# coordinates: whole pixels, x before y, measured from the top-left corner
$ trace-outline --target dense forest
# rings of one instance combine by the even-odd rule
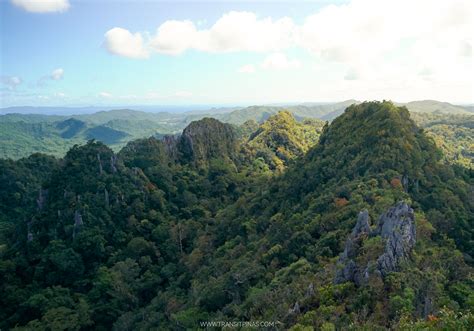
[[[463,117],[448,119],[441,114],[416,114],[413,120],[408,109],[386,101],[353,104],[330,123],[317,119],[303,119],[284,111],[270,114],[262,121],[249,118],[236,125],[206,117],[189,123],[180,134],[131,140],[117,152],[98,140],[72,146],[62,158],[37,153],[17,160],[0,159],[0,330],[179,330],[212,329],[204,324],[210,321],[265,321],[273,323],[268,329],[313,330],[474,330],[474,187],[472,161],[472,125]],[[66,127],[74,129],[79,124],[75,122]]]

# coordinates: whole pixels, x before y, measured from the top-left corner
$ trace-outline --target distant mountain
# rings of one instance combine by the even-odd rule
[[[56,115],[66,116],[86,114],[92,114],[101,111],[107,111],[113,109],[119,109],[123,106],[89,106],[85,107],[63,106],[52,107],[46,106],[16,106],[10,107],[0,108],[0,115],[5,114],[10,114],[14,113],[19,114]],[[212,112],[213,113],[223,113],[232,111],[243,107],[235,106],[225,106],[207,105],[204,104],[200,105],[136,105],[130,106],[131,109],[150,113],[160,113],[164,112],[171,113],[180,113],[199,114]]]
[[[165,113],[151,113],[126,109],[121,110],[101,111],[90,114],[85,114],[69,116],[34,114],[8,114],[0,116],[0,158],[19,158],[28,156],[33,153],[40,152],[62,157],[74,144],[82,144],[91,139],[97,140],[107,144],[116,150],[122,147],[130,140],[157,135],[172,134],[183,129],[189,122],[186,117],[181,114]]]
[[[461,106],[457,106],[446,102],[441,102],[433,100],[424,100],[420,101],[412,101],[412,102],[397,104],[402,105],[407,107],[409,111],[414,112],[428,113],[445,114],[466,114],[470,112],[467,109]]]
[[[128,109],[116,109],[114,110],[106,110],[97,112],[92,114],[78,115],[73,115],[72,117],[88,122],[96,124],[102,124],[108,121],[113,120],[136,120],[136,119],[152,121],[160,121],[172,118],[182,118],[182,115],[178,114],[173,114],[165,112],[153,113],[134,110]]]
[[[62,115],[64,116],[78,114],[90,114],[98,112],[98,111],[110,109],[109,107],[45,107],[23,106],[16,107],[12,107],[0,108],[0,114],[31,114],[54,115]]]
[[[272,115],[284,110],[291,112],[297,119],[308,118],[314,118],[326,120],[331,120],[343,113],[346,108],[352,104],[360,103],[355,100],[348,100],[343,102],[323,104],[306,104],[282,106],[253,106],[239,109],[227,114],[215,116],[217,118],[222,121],[239,125],[249,120],[253,120],[262,123]]]
[[[462,105],[463,108],[469,112],[474,114],[474,105]]]

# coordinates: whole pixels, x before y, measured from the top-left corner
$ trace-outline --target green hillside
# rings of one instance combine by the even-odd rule
[[[9,114],[0,116],[0,158],[10,158],[17,159],[37,152],[49,154],[60,157],[65,155],[68,149],[77,144],[84,144],[91,138],[105,143],[117,151],[129,141],[140,138],[173,133],[184,128],[188,121],[178,116],[165,113],[150,113],[127,110],[114,110],[106,112],[105,111],[92,114],[72,116],[40,115]]]
[[[270,169],[282,171],[289,164],[295,159],[302,156],[312,147],[316,144],[324,124],[324,121],[314,120],[306,120],[302,122],[297,122],[289,111],[282,111],[271,116],[263,123],[248,137],[244,145],[247,154],[253,159],[264,161]]]
[[[449,163],[459,164],[470,169],[474,169],[474,115],[460,114],[456,115],[438,114],[412,113],[412,117],[420,126],[424,128],[428,136],[432,137],[437,145],[443,152],[445,161]]]
[[[431,100],[425,100],[421,101],[415,101],[404,104],[410,111],[415,112],[425,113],[446,114],[452,114],[450,115],[459,114],[469,114],[469,111],[465,108],[461,106],[457,106],[446,102],[442,102]]]

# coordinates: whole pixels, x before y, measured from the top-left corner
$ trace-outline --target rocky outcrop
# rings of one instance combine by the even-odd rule
[[[410,253],[416,242],[416,233],[413,209],[408,206],[405,202],[401,202],[394,207],[390,208],[387,212],[380,217],[377,232],[386,242],[384,252],[377,260],[377,268],[383,276],[392,271],[395,271],[400,263],[408,258]]]
[[[345,248],[337,263],[337,268],[334,280],[335,284],[351,281],[360,286],[367,281],[371,273],[377,274],[384,277],[389,273],[397,270],[402,262],[408,259],[413,248],[416,242],[416,233],[413,209],[408,206],[405,202],[400,202],[379,217],[378,223],[375,230],[370,230],[369,217],[367,210],[360,212],[357,222],[345,244]],[[356,258],[359,254],[365,238],[369,237],[379,236],[383,239],[384,245],[383,253],[374,261],[370,261],[365,265],[357,265]]]
[[[211,159],[225,157],[232,159],[237,149],[237,136],[235,131],[231,125],[219,121],[211,118],[205,118],[201,120],[192,122],[184,129],[178,141],[178,148],[181,160],[185,162],[190,161],[200,165],[206,164]]]
[[[299,304],[298,302],[294,302],[296,303],[292,306],[294,307],[289,308],[288,313],[290,314],[294,314],[296,315],[301,313],[301,309]]]
[[[38,197],[36,201],[37,203],[37,208],[39,211],[43,210],[44,206],[45,206],[48,195],[48,191],[49,190],[40,188],[39,191]]]
[[[83,225],[83,221],[81,213],[77,210],[76,210],[74,214],[74,221],[73,236],[73,240],[78,232],[79,232]]]
[[[171,160],[176,160],[178,156],[177,144],[178,142],[176,136],[167,135],[162,138],[162,140],[166,153]]]
[[[114,154],[112,154],[110,160],[110,167],[111,173],[116,173],[117,171],[117,156]]]
[[[103,167],[100,155],[98,152],[97,157],[99,165],[99,174],[102,175],[103,173]]]
[[[337,266],[337,270],[334,281],[337,284],[349,281],[357,283],[361,283],[361,271],[356,264],[354,260],[358,253],[363,241],[368,235],[370,231],[370,227],[369,222],[370,220],[367,209],[359,213],[357,222],[345,244],[345,248],[339,259]]]
[[[27,224],[27,242],[29,242],[33,241],[34,237],[32,232],[31,230],[32,222],[34,221],[29,221]]]
[[[109,209],[110,203],[109,194],[107,189],[105,187],[104,192],[104,201],[106,209]]]

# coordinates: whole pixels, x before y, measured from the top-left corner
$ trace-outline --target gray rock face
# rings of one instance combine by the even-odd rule
[[[401,202],[394,207],[390,208],[387,212],[380,217],[377,232],[382,238],[386,240],[385,251],[377,260],[377,268],[384,277],[389,272],[396,270],[400,262],[408,258],[410,253],[416,242],[416,233],[413,209],[408,206],[405,202]]]
[[[357,222],[351,234],[352,238],[353,237],[357,236],[363,233],[369,233],[370,231],[370,226],[369,222],[370,218],[367,210],[364,210],[359,213]]]
[[[45,190],[41,188],[40,187],[38,197],[36,201],[37,203],[37,208],[40,212],[44,207],[48,196],[48,191],[46,188]]]
[[[341,255],[337,264],[337,270],[334,281],[337,284],[349,281],[360,282],[359,278],[361,273],[353,259],[357,256],[363,240],[370,232],[369,218],[368,211],[364,210],[359,213],[357,222],[353,229],[353,230],[346,242],[344,251]]]
[[[305,296],[307,297],[311,297],[315,295],[314,284],[312,283],[310,283],[306,291]]]
[[[291,314],[300,314],[301,312],[301,310],[298,302],[297,301],[291,309],[290,307],[288,313]]]
[[[76,235],[80,230],[83,225],[83,221],[82,216],[78,210],[76,210],[74,216],[74,224],[73,233],[73,237],[74,239]]]
[[[104,199],[105,207],[108,209],[110,205],[110,202],[108,190],[105,187],[104,192]]]
[[[213,158],[225,156],[232,156],[235,152],[237,139],[235,131],[231,125],[224,123],[212,118],[204,118],[200,120],[192,122],[184,129],[182,134],[179,139],[178,148],[182,158],[186,160],[190,160],[199,164],[206,163]]]
[[[32,231],[31,233],[31,229],[32,221],[31,221],[27,223],[27,242],[29,242],[33,241],[34,237]]]
[[[97,157],[99,165],[99,172],[102,176],[103,172],[103,167],[102,163],[99,152],[97,155]]]
[[[377,227],[374,231],[370,230],[368,211],[362,211],[359,215],[358,220],[352,232],[346,242],[345,248],[338,261],[336,274],[334,280],[335,284],[351,281],[359,285],[365,283],[370,276],[369,265],[375,265],[375,270],[371,271],[384,277],[390,272],[397,270],[401,262],[407,260],[416,242],[416,233],[413,209],[408,206],[405,202],[400,202],[385,213],[380,216]],[[385,243],[384,252],[374,261],[369,261],[367,265],[360,266],[356,264],[355,259],[358,255],[364,239],[369,235],[372,236],[381,236]]]
[[[111,171],[112,173],[116,173],[117,171],[117,156],[114,154],[113,154],[110,159],[110,165]]]
[[[178,156],[177,146],[178,142],[177,138],[174,136],[167,135],[162,138],[162,142],[163,142],[166,153],[171,160],[176,160]]]

